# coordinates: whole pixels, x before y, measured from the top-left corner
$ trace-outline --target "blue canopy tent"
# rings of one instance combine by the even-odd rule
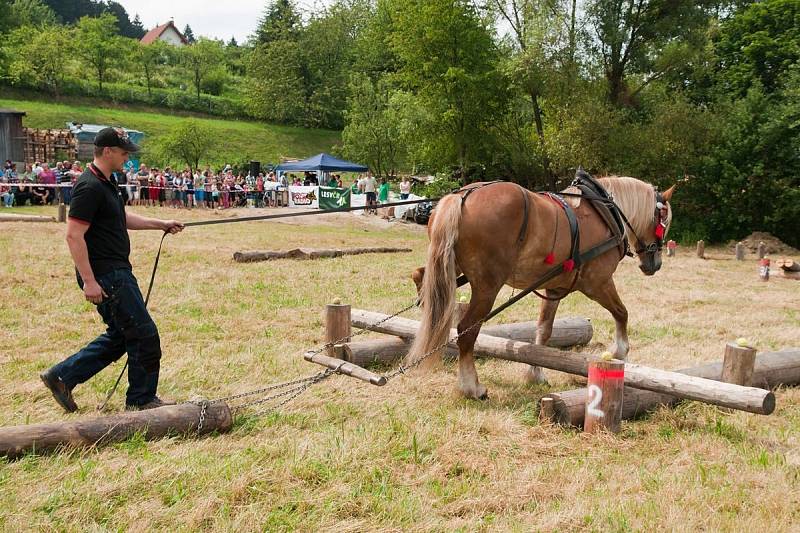
[[[328,172],[332,171],[349,172],[364,172],[368,171],[368,167],[363,165],[342,160],[325,153],[321,153],[301,161],[278,164],[276,170],[281,172],[300,171],[315,171]]]

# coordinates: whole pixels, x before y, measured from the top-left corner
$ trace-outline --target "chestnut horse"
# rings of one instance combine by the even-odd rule
[[[460,334],[489,314],[499,291],[504,284],[523,290],[552,269],[553,255],[557,264],[570,258],[571,240],[570,226],[564,207],[546,195],[532,193],[513,183],[480,184],[466,196],[463,192],[450,194],[440,200],[428,224],[430,243],[425,267],[416,270],[413,277],[418,287],[423,315],[418,333],[406,359],[410,363],[447,342],[455,310],[456,276],[462,272],[471,284],[471,301],[457,328]],[[618,359],[625,359],[629,349],[627,330],[628,313],[618,294],[612,276],[623,256],[624,247],[613,247],[573,271],[560,273],[542,285],[547,299],[542,300],[537,329],[536,344],[544,345],[549,340],[559,300],[573,291],[580,291],[609,311],[616,322],[615,341],[609,349]],[[661,244],[672,218],[669,202],[675,186],[660,194],[649,184],[630,177],[610,177],[597,180],[610,195],[628,222],[623,239],[627,238],[640,261],[640,268],[646,276],[653,275],[661,267]],[[575,196],[565,200],[574,208],[582,251],[613,237],[612,231],[588,199]],[[478,324],[458,338],[459,356],[459,388],[465,396],[475,399],[487,398],[487,389],[479,383],[474,363],[473,347],[480,328]],[[546,382],[541,367],[530,366],[526,378],[531,382]],[[573,186],[566,191],[578,192]]]

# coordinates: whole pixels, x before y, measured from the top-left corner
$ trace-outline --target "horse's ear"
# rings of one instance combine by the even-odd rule
[[[668,189],[664,192],[662,193],[662,197],[666,202],[670,201],[674,191],[676,187],[676,185],[674,185]]]

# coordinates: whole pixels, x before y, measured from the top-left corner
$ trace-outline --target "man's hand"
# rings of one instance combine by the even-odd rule
[[[84,293],[86,300],[96,305],[101,303],[105,297],[109,297],[108,296],[95,279],[88,281],[84,281]]]
[[[166,220],[162,221],[162,230],[168,233],[174,234],[178,233],[184,229],[184,224],[178,221],[174,220]]]

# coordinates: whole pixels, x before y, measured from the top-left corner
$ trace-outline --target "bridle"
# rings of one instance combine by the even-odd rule
[[[662,193],[654,187],[655,200],[654,219],[655,234],[656,240],[647,245],[635,231],[630,224],[624,214],[620,211],[624,221],[632,233],[636,240],[637,246],[635,250],[635,254],[649,254],[654,255],[661,252],[663,245],[663,240],[665,236],[667,228],[666,220],[668,213],[668,208],[667,201],[663,198]]]

